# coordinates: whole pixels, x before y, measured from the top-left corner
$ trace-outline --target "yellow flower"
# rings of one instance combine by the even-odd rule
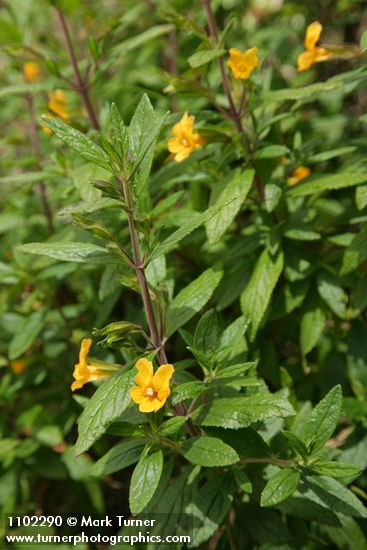
[[[232,48],[229,50],[230,56],[229,60],[227,62],[228,67],[231,69],[234,76],[237,79],[247,80],[250,76],[254,68],[259,65],[259,61],[257,57],[257,47],[250,48],[244,52],[240,52],[237,48]]]
[[[79,356],[79,363],[75,365],[73,376],[75,380],[71,386],[72,392],[82,387],[87,383],[93,381],[99,380],[108,377],[112,373],[105,370],[102,370],[95,366],[88,364],[87,359],[88,353],[92,344],[92,339],[83,339],[81,345]]]
[[[31,82],[38,80],[40,73],[40,69],[38,64],[34,62],[25,62],[23,66],[23,75],[25,80]]]
[[[66,120],[70,118],[70,116],[66,106],[67,106],[67,99],[63,90],[58,89],[53,92],[49,92],[48,97],[49,95],[48,109],[54,114],[55,114],[61,118]]]
[[[295,168],[290,178],[288,178],[287,183],[290,187],[296,184],[310,175],[311,171],[308,167],[300,166],[296,168]]]
[[[10,366],[14,374],[19,374],[26,370],[27,366],[28,366],[27,361],[23,360],[14,360],[10,362]]]
[[[190,117],[186,111],[181,120],[173,126],[172,133],[177,137],[170,138],[168,142],[168,149],[170,153],[174,154],[175,161],[180,162],[188,157],[194,149],[200,147],[203,143],[203,139],[198,133],[193,131],[195,118],[192,114]]]
[[[163,407],[170,393],[169,383],[175,368],[170,364],[161,365],[153,375],[153,366],[152,362],[143,358],[138,360],[135,366],[139,372],[135,378],[136,386],[130,389],[130,393],[132,400],[139,405],[139,411],[147,413],[156,411]]]
[[[306,51],[302,52],[298,57],[297,62],[297,70],[300,72],[308,69],[315,63],[326,61],[332,54],[331,52],[326,49],[322,47],[317,47],[316,44],[320,37],[322,30],[322,25],[317,21],[315,21],[307,27],[305,39],[305,43]]]

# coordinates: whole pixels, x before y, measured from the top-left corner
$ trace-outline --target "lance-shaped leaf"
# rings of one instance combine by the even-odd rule
[[[33,242],[17,246],[17,250],[23,252],[51,257],[57,260],[82,263],[114,263],[117,261],[103,247],[95,245],[91,243],[77,242],[57,242],[41,243]]]
[[[129,497],[130,510],[133,515],[140,513],[151,500],[158,486],[163,468],[163,454],[161,450],[149,453],[149,446],[147,446],[134,470],[131,479]]]
[[[260,502],[261,506],[266,507],[273,506],[285,500],[296,491],[300,478],[300,473],[294,469],[288,468],[284,468],[276,473],[275,475],[270,478],[262,492]]]
[[[41,124],[53,131],[57,137],[82,156],[86,160],[103,168],[113,173],[108,155],[90,138],[76,129],[66,124],[60,120],[47,118],[41,118]]]

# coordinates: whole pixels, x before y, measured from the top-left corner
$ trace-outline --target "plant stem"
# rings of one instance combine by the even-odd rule
[[[150,338],[154,347],[157,352],[157,356],[160,364],[167,363],[168,361],[165,353],[155,317],[149,289],[145,274],[145,268],[142,261],[139,245],[138,236],[135,226],[133,212],[133,204],[129,186],[127,181],[123,177],[120,181],[123,195],[127,206],[128,222],[131,241],[133,252],[135,270],[141,292],[150,332]]]
[[[40,171],[40,161],[41,157],[39,140],[38,137],[36,121],[34,109],[33,98],[30,94],[27,94],[26,97],[28,108],[30,124],[30,139],[33,152],[36,158],[36,166]],[[43,180],[38,183],[44,211],[47,222],[48,229],[49,233],[52,233],[54,228],[53,221],[53,216],[51,208],[48,201],[47,194],[47,190]]]
[[[219,63],[223,88],[229,103],[230,109],[230,117],[236,125],[236,128],[239,133],[242,133],[243,131],[240,114],[237,110],[234,102],[232,94],[229,80],[228,75],[225,68],[223,57],[218,58]],[[219,39],[218,31],[213,12],[211,8],[210,0],[203,0],[203,1],[207,15],[209,31],[211,37],[216,44],[218,43]]]
[[[61,29],[63,33],[66,47],[75,78],[74,86],[75,90],[79,93],[94,129],[99,130],[100,128],[98,120],[89,96],[88,86],[86,82],[84,82],[81,76],[75,54],[70,34],[66,19],[64,15],[60,9],[56,9],[60,24]]]

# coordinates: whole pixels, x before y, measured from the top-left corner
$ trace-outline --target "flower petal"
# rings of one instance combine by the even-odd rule
[[[153,388],[158,394],[162,387],[167,388],[174,371],[173,365],[169,364],[164,364],[159,367],[155,374],[153,378]]]
[[[152,385],[153,373],[153,366],[152,362],[144,358],[140,358],[135,365],[139,373],[135,377],[135,381],[138,386],[145,388]]]
[[[308,26],[306,30],[305,43],[306,49],[308,50],[312,50],[314,49],[316,44],[320,37],[322,30],[322,25],[317,21],[315,21],[309,25]]]
[[[142,412],[147,413],[156,411],[164,405],[164,402],[162,405],[161,403],[157,398],[153,399],[147,397],[140,403],[139,408],[140,412]]]
[[[140,387],[134,387],[130,389],[130,394],[131,398],[135,403],[140,404],[147,398],[145,394],[142,391]]]

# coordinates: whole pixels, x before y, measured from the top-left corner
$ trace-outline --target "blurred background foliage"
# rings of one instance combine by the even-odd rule
[[[90,204],[101,195],[89,181],[104,176],[43,131],[37,119],[48,110],[48,93],[63,88],[66,97],[68,122],[84,131],[91,127],[79,95],[69,86],[72,73],[55,9],[51,0],[4,0],[0,2],[0,103],[2,127],[0,143],[1,258],[0,265],[0,506],[3,511],[55,513],[92,512],[127,512],[127,471],[101,477],[93,474],[92,463],[107,451],[115,435],[104,436],[93,448],[93,452],[75,459],[71,450],[76,438],[76,420],[94,387],[88,387],[80,394],[71,395],[70,385],[81,339],[111,321],[128,319],[145,324],[140,302],[130,275],[107,266],[62,262],[18,252],[17,245],[31,241],[94,241],[83,229],[71,224],[67,210],[82,200]],[[343,385],[343,416],[333,453],[363,468],[367,467],[366,403],[367,381],[367,275],[363,267],[367,254],[343,260],[344,251],[366,218],[367,185],[323,195],[313,195],[303,210],[296,204],[293,217],[285,203],[266,193],[267,206],[259,214],[255,197],[239,218],[239,232],[231,234],[224,244],[208,246],[202,233],[193,233],[170,258],[166,278],[166,293],[182,288],[220,258],[227,272],[213,299],[222,323],[241,315],[238,299],[248,283],[262,243],[285,222],[289,226],[283,229],[287,273],[274,295],[270,314],[249,351],[251,359],[259,358],[259,372],[272,391],[287,387],[293,400],[304,403],[303,416],[335,384]],[[87,80],[102,129],[108,130],[110,102],[115,102],[128,122],[142,93],[147,92],[158,111],[171,111],[157,148],[150,184],[156,210],[151,217],[167,231],[176,228],[189,210],[202,210],[218,196],[218,187],[238,160],[231,121],[225,120],[212,101],[226,106],[217,63],[192,69],[188,60],[205,41],[207,22],[202,3],[183,0],[96,1],[64,0],[58,3],[68,21],[80,69]],[[319,175],[345,170],[366,170],[366,80],[351,74],[366,63],[363,57],[339,58],[297,74],[295,61],[303,46],[306,25],[317,18],[324,26],[322,43],[358,45],[367,23],[367,8],[363,0],[315,1],[252,0],[217,0],[212,3],[220,29],[225,29],[225,47],[249,48],[256,44],[261,66],[250,81],[253,119],[246,122],[258,149],[274,143],[288,148],[284,165],[276,158],[254,161],[263,182],[281,189],[295,166],[305,165]],[[182,165],[167,161],[167,141],[172,126],[186,110],[195,115],[198,128],[208,143]],[[324,526],[313,529],[305,548],[366,548],[360,526],[350,526],[350,533]],[[300,88],[344,73],[346,85],[326,93],[312,93],[297,100],[272,102],[271,91]],[[98,212],[98,220],[121,234],[125,231],[122,214],[108,208]],[[177,334],[169,343],[169,355],[172,362],[188,357],[184,340]],[[245,540],[255,548],[273,548],[271,537],[251,531]],[[36,61],[41,71],[35,82],[24,81],[23,64]],[[122,362],[121,354],[96,347],[93,355],[105,361]],[[355,481],[355,493],[366,500],[367,479],[364,474]],[[182,210],[175,212],[164,200],[173,193]],[[262,533],[273,520],[269,515],[258,528]],[[236,101],[242,92],[237,82],[233,82]],[[296,231],[309,233],[300,239]],[[275,208],[277,220],[271,220]]]

